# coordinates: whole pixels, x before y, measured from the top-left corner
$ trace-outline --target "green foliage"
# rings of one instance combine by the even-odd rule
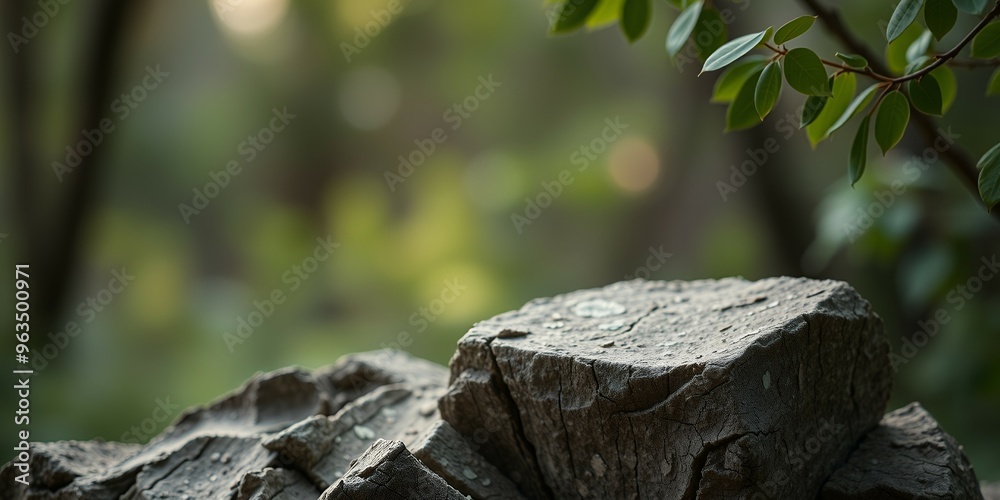
[[[625,0],[622,11],[621,24],[624,33],[629,41],[633,42],[639,39],[649,27],[651,19],[650,14],[650,0]]]
[[[926,114],[939,116],[943,114],[943,100],[940,86],[935,78],[931,74],[920,79],[910,80],[907,85],[910,98],[915,108]]]
[[[810,143],[815,148],[817,144],[829,136],[830,128],[842,115],[852,102],[854,98],[854,93],[857,87],[857,80],[854,73],[844,73],[834,79],[833,88],[833,95],[829,99],[820,115],[806,129]]]
[[[987,59],[1000,56],[1000,22],[993,22],[986,26],[974,39],[972,43],[972,57]]]
[[[924,19],[927,26],[937,40],[941,40],[945,35],[951,31],[957,21],[958,13],[957,9],[951,0],[927,0],[924,12]]]
[[[734,131],[746,129],[758,124],[761,120],[758,114],[755,100],[757,83],[763,71],[763,69],[749,76],[743,83],[735,99],[727,110],[726,121],[726,131]]]
[[[769,63],[763,70],[755,88],[755,107],[760,118],[762,120],[771,112],[778,100],[780,93],[782,84],[781,69],[780,61],[776,60]]]
[[[952,69],[946,66],[940,66],[930,73],[938,83],[941,90],[943,103],[942,108],[942,113],[947,113],[957,97],[957,80]]]
[[[875,126],[875,138],[884,155],[901,140],[905,132],[910,116],[910,108],[909,103],[901,91],[891,91],[883,98],[878,108]]]
[[[867,154],[870,123],[870,116],[867,116],[862,119],[853,142],[850,154],[848,175],[851,186],[854,186],[863,175],[867,161]]]
[[[978,184],[980,195],[990,210],[1000,202],[1000,143],[985,153],[978,163],[978,167],[980,171]]]
[[[769,59],[763,56],[748,56],[748,57],[726,69],[717,80],[713,91],[712,102],[723,103],[729,103],[736,99],[737,95],[742,87],[744,82],[752,75],[763,69]]]
[[[990,60],[1000,57],[1000,21],[988,22],[974,37],[964,36],[960,45],[945,53],[937,53],[934,44],[952,32],[958,22],[959,12],[978,15],[985,9],[988,0],[900,0],[886,25],[886,61],[890,74],[877,74],[864,56],[837,52],[833,55],[843,63],[829,62],[807,47],[784,48],[786,44],[807,33],[819,18],[809,15],[799,16],[784,23],[776,30],[770,28],[729,40],[723,16],[713,3],[706,5],[703,0],[666,0],[679,14],[668,30],[665,49],[671,58],[676,57],[692,37],[696,40],[698,57],[704,61],[700,74],[725,69],[715,82],[711,102],[729,104],[726,114],[726,131],[742,130],[759,124],[777,106],[784,81],[805,99],[799,121],[813,147],[856,118],[880,95],[874,107],[863,117],[854,140],[849,162],[849,177],[852,185],[862,177],[867,159],[868,136],[873,134],[884,155],[901,141],[909,123],[911,106],[924,115],[941,116],[950,109],[958,95],[958,84],[953,70],[946,65],[970,44],[972,57]],[[630,42],[638,38],[648,29],[650,13],[648,0],[601,0],[597,15],[604,24],[611,5],[621,5],[620,24]],[[594,6],[589,0],[564,0],[554,31],[559,32],[592,23],[578,16]],[[1000,94],[1000,69],[993,73],[986,90],[987,95]],[[859,77],[876,80],[855,96]],[[753,53],[756,49],[769,53],[771,57]],[[990,12],[988,19],[997,18],[996,12]],[[581,7],[568,10],[570,4]],[[828,75],[828,66],[836,71]]]
[[[828,98],[827,96],[808,96],[803,107],[799,128],[803,128],[809,125],[815,121],[824,109]]]
[[[898,38],[903,32],[907,28],[914,22],[925,0],[902,0],[897,6],[890,19],[886,31],[886,39],[891,42]]]
[[[565,33],[570,32],[582,26],[597,4],[599,0],[566,0],[562,5],[554,24],[552,28],[552,33]]]
[[[684,9],[670,28],[666,41],[666,47],[668,54],[672,57],[677,55],[693,32],[701,13],[703,2],[699,0],[691,4]]]
[[[763,41],[770,31],[770,27],[768,30],[739,37],[725,44],[707,58],[702,69],[702,73],[717,70],[725,67],[745,55]]]
[[[698,42],[696,45],[698,56],[703,60],[716,51],[728,41],[728,30],[727,26],[718,10],[710,7],[704,7],[699,18],[692,35]]]
[[[998,69],[992,75],[987,87],[986,95],[989,96],[1000,94],[1000,69]]]
[[[796,48],[789,51],[784,57],[785,61],[784,66],[785,78],[792,88],[805,95],[830,95],[831,91],[827,74],[824,66],[820,59],[812,50],[805,48]]]
[[[782,45],[798,37],[807,32],[812,26],[816,20],[816,16],[801,16],[787,23],[778,29],[774,36],[774,44]]]
[[[867,60],[863,56],[851,54],[843,54],[837,51],[836,57],[840,59],[847,65],[853,68],[861,69],[866,68],[869,64]]]
[[[880,88],[880,84],[874,84],[869,87],[857,95],[854,100],[850,103],[841,115],[829,128],[825,134],[829,135],[833,133],[840,128],[867,106],[874,96],[876,91]]]

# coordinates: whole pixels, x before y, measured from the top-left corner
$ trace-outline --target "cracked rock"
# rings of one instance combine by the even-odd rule
[[[693,498],[749,497],[766,488],[779,498],[815,498],[828,474],[846,459],[856,440],[879,422],[890,392],[889,348],[880,319],[853,289],[841,282],[780,278],[751,282],[739,279],[665,283],[637,280],[530,302],[522,308],[477,324],[461,340],[451,363],[451,386],[440,404],[442,417],[464,436],[488,434],[479,452],[517,484],[522,493],[531,498]],[[515,337],[499,335],[506,330],[530,333]],[[560,317],[559,329],[549,322]]]
[[[344,476],[323,493],[319,500],[465,500],[465,496],[459,493],[410,454],[402,442],[379,439],[370,446],[351,467]]]
[[[820,499],[825,500],[852,499],[856,500],[933,499],[951,498],[956,499],[983,499],[973,468],[958,443],[940,428],[932,416],[916,402],[911,404],[885,415],[880,425],[865,436],[846,464],[837,469],[824,487]]]

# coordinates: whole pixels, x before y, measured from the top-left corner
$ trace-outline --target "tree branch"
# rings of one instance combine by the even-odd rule
[[[870,67],[874,72],[885,75],[891,73],[889,69],[875,53],[862,41],[853,35],[836,9],[823,6],[818,0],[799,0],[814,13],[832,35],[836,37],[848,50],[867,59]],[[976,162],[968,152],[956,145],[952,145],[950,148],[940,153],[955,174],[969,190],[977,201],[982,204],[978,189],[978,170]],[[939,135],[937,123],[927,115],[918,111],[911,114],[912,119],[928,144],[933,144]],[[987,18],[996,17],[1000,12],[1000,0]],[[966,44],[960,43],[953,51],[957,54]],[[1000,211],[994,211],[993,216],[1000,221]],[[970,40],[974,34],[970,34]]]
[[[108,146],[94,147],[92,154],[83,156],[72,172],[65,174],[66,186],[62,193],[63,203],[54,210],[48,224],[35,228],[33,236],[33,256],[42,260],[39,272],[39,301],[40,317],[52,327],[59,323],[73,274],[80,259],[83,227],[92,211],[97,188],[102,172],[102,153]],[[105,0],[96,10],[96,20],[89,34],[93,43],[85,49],[83,68],[86,72],[82,79],[84,101],[76,130],[94,128],[104,116],[114,93],[111,89],[115,78],[123,36],[132,14],[142,2],[125,0]],[[37,165],[37,171],[45,173],[50,181],[54,178],[48,165]],[[42,209],[36,202],[35,210]]]

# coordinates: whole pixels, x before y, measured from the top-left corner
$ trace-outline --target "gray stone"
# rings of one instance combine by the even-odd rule
[[[949,435],[943,431],[933,417],[917,403],[912,403],[885,415],[879,426],[865,436],[846,464],[836,470],[824,487],[820,499],[825,500],[882,500],[909,499],[920,500],[943,499],[983,499],[973,468],[958,443]]]
[[[889,348],[880,319],[853,289],[841,282],[778,278],[752,282],[739,279],[668,283],[637,280],[530,302],[524,307],[477,324],[462,338],[451,364],[451,387],[441,402],[442,417],[466,437],[488,433],[480,453],[517,484],[527,497],[668,498],[748,497],[771,485],[779,498],[814,498],[829,473],[846,459],[856,440],[879,422],[890,392]],[[795,446],[821,434],[827,437],[801,464],[794,460]]]

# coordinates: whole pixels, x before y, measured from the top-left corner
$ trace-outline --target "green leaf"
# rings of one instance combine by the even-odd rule
[[[914,73],[922,69],[928,65],[932,61],[931,57],[927,56],[920,56],[919,58],[909,63],[904,70],[904,75],[909,75]]]
[[[924,30],[919,24],[914,23],[908,28],[894,41],[888,44],[886,51],[886,61],[891,71],[900,75],[908,63],[906,56],[907,49],[911,46],[914,41],[918,39]]]
[[[987,87],[986,96],[992,96],[1000,93],[1000,69],[996,70],[991,77],[991,78]]]
[[[785,55],[784,68],[785,77],[791,87],[802,94],[809,95],[830,95],[831,91],[827,74],[824,66],[819,57],[808,48],[793,48]]]
[[[886,34],[887,40],[890,42],[894,41],[907,28],[911,25],[916,18],[925,0],[902,0],[897,6],[891,17],[887,27]]]
[[[764,56],[749,56],[741,61],[732,65],[721,74],[715,85],[711,102],[725,103],[732,102],[736,97],[748,77],[762,70],[767,63],[768,58]]]
[[[952,69],[946,66],[940,66],[930,73],[938,83],[942,94],[942,113],[947,113],[957,96],[957,80]]]
[[[565,0],[561,7],[551,31],[554,34],[570,32],[582,26],[599,1],[597,0]]]
[[[666,41],[666,49],[670,57],[674,57],[681,50],[693,31],[702,9],[703,2],[700,0],[692,3],[684,9],[669,29]]]
[[[1000,56],[1000,22],[994,22],[989,24],[981,31],[977,34],[972,43],[972,57],[988,59]]]
[[[980,195],[990,211],[1000,200],[1000,144],[997,144],[984,155],[979,161],[977,166],[980,170],[980,174],[978,182]]]
[[[910,80],[907,85],[911,101],[918,110],[926,114],[939,116],[943,114],[943,99],[940,86],[935,78],[931,75],[927,75],[918,80]]]
[[[703,60],[720,48],[728,39],[728,26],[723,20],[719,11],[710,7],[703,8],[692,34],[699,58]]]
[[[898,143],[904,135],[910,116],[910,107],[907,98],[899,91],[892,91],[884,97],[878,109],[875,126],[875,137],[884,155]]]
[[[981,14],[985,7],[988,0],[953,0],[954,5],[960,10],[966,13],[976,15]]]
[[[867,106],[873,97],[875,93],[879,88],[879,84],[874,84],[864,90],[855,97],[836,121],[831,125],[826,134],[828,136],[832,134],[840,128]]]
[[[588,17],[586,21],[587,28],[592,29],[596,29],[618,22],[623,9],[624,0],[600,0],[600,3],[594,9]]]
[[[868,66],[868,61],[863,56],[851,54],[843,54],[838,52],[834,55],[840,59],[848,66],[854,68],[862,69]]]
[[[926,57],[931,47],[933,39],[931,31],[925,30],[914,42],[909,45],[906,52],[906,59],[908,63],[912,63],[917,60],[923,57]]]
[[[924,21],[926,25],[936,39],[940,40],[951,31],[957,20],[958,12],[951,0],[927,0],[924,10]]]
[[[849,180],[852,187],[858,182],[864,173],[867,161],[867,155],[869,136],[870,120],[870,116],[865,116],[860,124],[853,142],[849,159]]]
[[[746,35],[729,41],[708,57],[702,69],[702,73],[708,71],[714,71],[722,68],[730,64],[738,59],[754,48],[767,35],[768,30],[760,32]]]
[[[729,107],[727,111],[726,122],[726,132],[740,130],[752,127],[760,123],[760,118],[757,112],[755,102],[756,85],[762,72],[758,71],[745,80],[736,98]]]
[[[806,129],[811,146],[815,148],[817,144],[827,137],[829,128],[843,113],[853,100],[857,85],[856,74],[847,72],[840,75],[834,79],[833,90],[833,96],[829,98],[821,113]]]
[[[755,107],[761,120],[763,120],[771,111],[779,98],[782,82],[780,62],[773,61],[764,68],[759,78],[755,88]]]
[[[651,20],[650,15],[650,0],[625,0],[623,7],[621,18],[621,27],[626,37],[630,42],[634,42],[640,38],[648,28]]]
[[[790,21],[778,29],[774,36],[774,44],[781,45],[798,37],[810,29],[816,20],[816,16],[807,16],[809,15],[796,18]]]
[[[802,114],[799,127],[800,129],[809,125],[815,121],[821,113],[825,106],[829,98],[826,96],[808,96],[802,109]]]

